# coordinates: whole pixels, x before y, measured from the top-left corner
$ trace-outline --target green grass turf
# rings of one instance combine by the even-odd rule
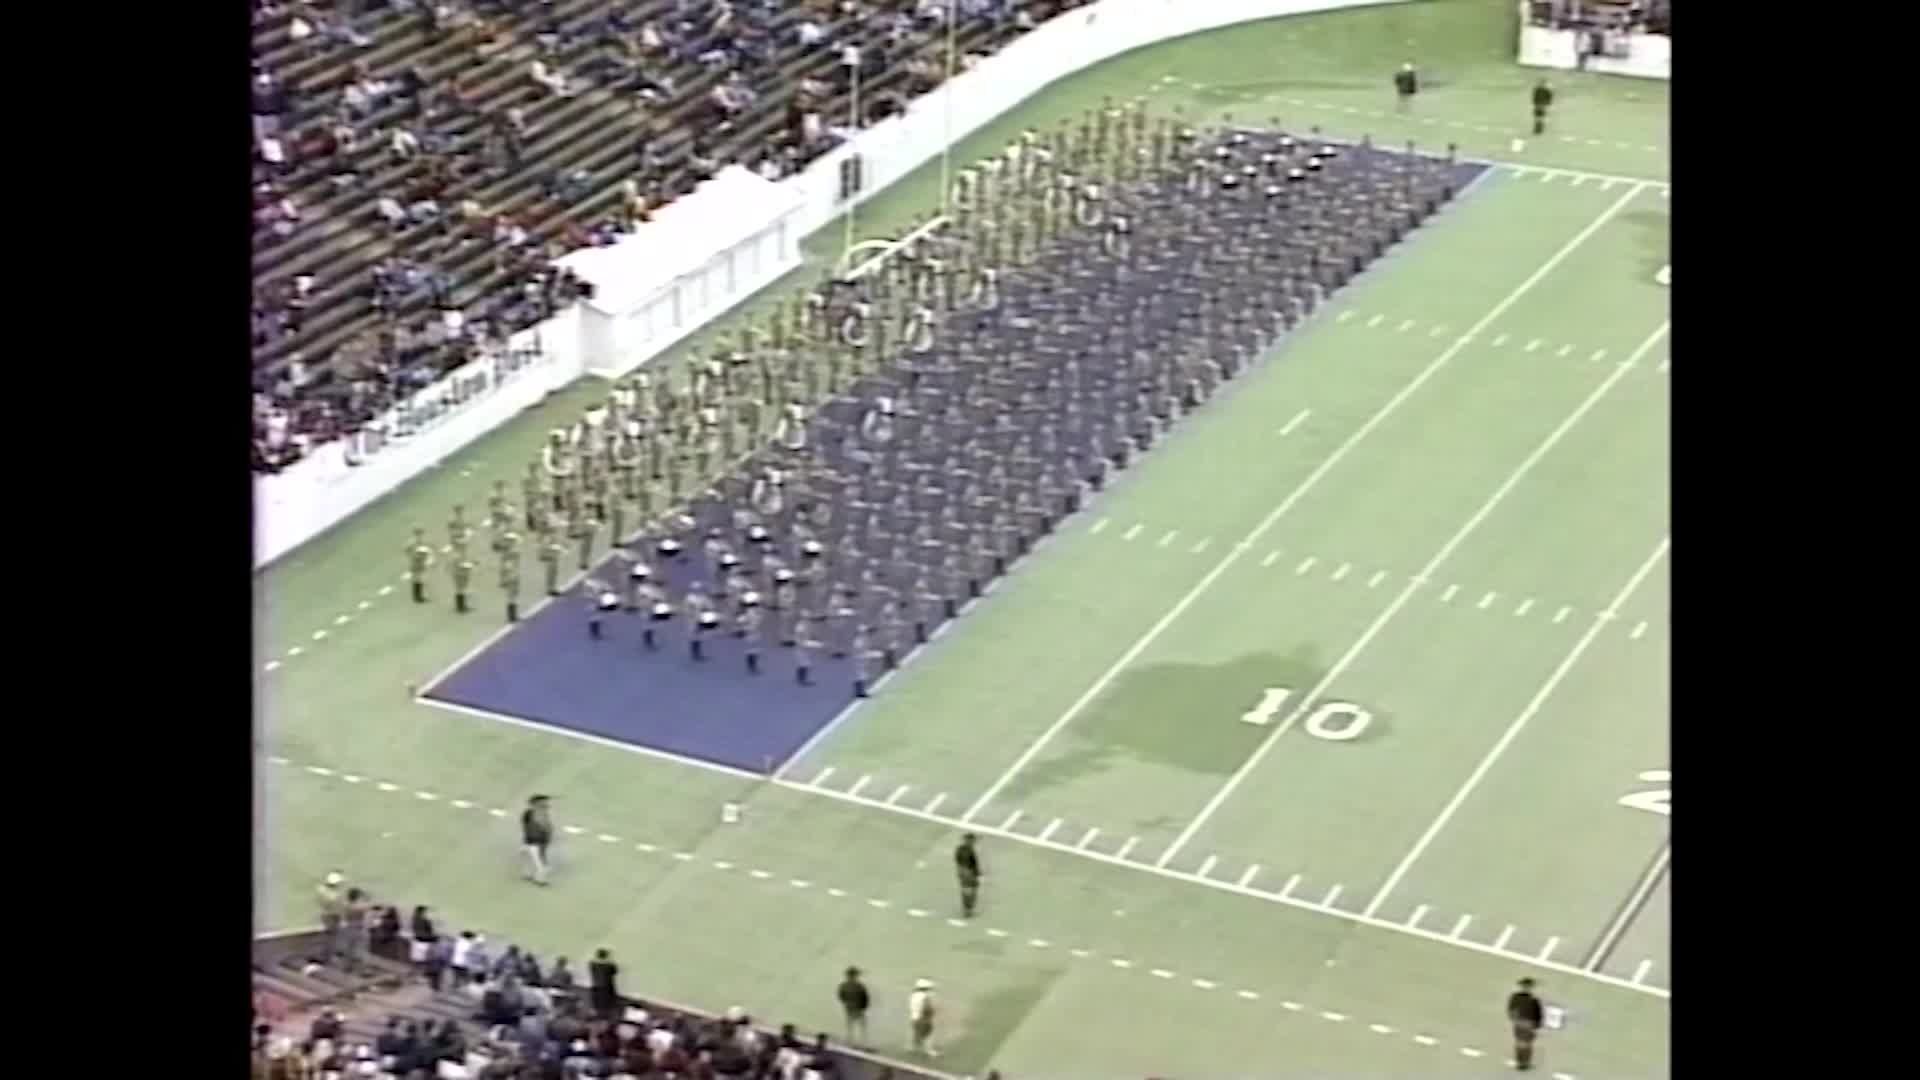
[[[883,993],[879,1041],[899,1052],[905,982],[924,973],[942,981],[952,1068],[1054,1076],[1280,1074],[1490,1075],[1504,1054],[1496,999],[1522,967],[1514,961],[1183,881],[989,837],[989,907],[977,925],[951,927],[948,826],[412,704],[408,691],[478,643],[495,623],[404,603],[401,546],[415,522],[438,534],[453,501],[478,506],[494,476],[514,479],[544,433],[600,393],[592,384],[571,389],[259,575],[263,780],[261,925],[305,925],[313,879],[337,866],[398,903],[432,902],[452,920],[553,953],[614,946],[637,989],[714,1009],[740,1002],[771,1018],[830,1025],[832,975],[850,961],[872,970]],[[957,814],[1356,428],[1627,189],[1501,173],[1391,256],[1268,367],[1210,408],[1034,557],[793,771],[803,780],[832,763],[837,787],[870,773],[870,794],[913,783],[912,803],[946,790]],[[1065,817],[1054,838],[1111,850],[1128,834],[1163,844],[1179,833],[1267,732],[1235,721],[1261,686],[1310,686],[1528,455],[1665,315],[1665,294],[1646,282],[1666,258],[1667,202],[1647,192],[1598,230],[1364,439],[1005,789],[988,818],[1023,809],[1023,835]],[[1618,382],[1506,496],[1329,691],[1376,711],[1367,739],[1333,745],[1288,731],[1176,860],[1230,882],[1258,862],[1257,887],[1344,885],[1341,908],[1360,908],[1666,530],[1664,345]],[[961,147],[960,162],[1106,97],[1146,93],[1196,112],[1322,123],[1331,133],[1458,142],[1464,152],[1619,175],[1665,177],[1665,85],[1563,74],[1555,138],[1507,147],[1533,75],[1514,66],[1511,4],[1458,0],[1278,21],[1163,43],[1062,81]],[[1624,901],[1667,824],[1615,801],[1666,760],[1665,567],[1646,581],[1406,875],[1380,914],[1397,919],[1426,902],[1428,929],[1474,915],[1467,937],[1488,941],[1508,922],[1529,953],[1554,934],[1572,964]],[[1547,972],[1547,994],[1577,1018],[1546,1045],[1547,1067],[1588,1078],[1665,1072],[1667,1003],[1620,987]],[[509,814],[534,789],[562,795],[562,872],[550,891],[517,885]],[[1607,970],[1624,978],[1646,957],[1664,983],[1668,929],[1664,885],[1622,935]],[[861,209],[859,236],[893,229],[937,197],[930,166]],[[1414,115],[1388,118],[1387,73],[1410,57],[1430,76]],[[807,242],[814,267],[839,251],[837,224]],[[744,826],[717,824],[725,800],[746,802]]]

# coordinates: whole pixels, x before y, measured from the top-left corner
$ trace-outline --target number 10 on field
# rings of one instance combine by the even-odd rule
[[[1311,736],[1330,741],[1348,741],[1358,738],[1372,722],[1372,713],[1360,706],[1349,702],[1327,701],[1318,706],[1304,721],[1303,728]],[[1267,726],[1282,714],[1285,705],[1296,694],[1292,688],[1270,688],[1265,690],[1259,703],[1240,717],[1242,722],[1256,726]]]

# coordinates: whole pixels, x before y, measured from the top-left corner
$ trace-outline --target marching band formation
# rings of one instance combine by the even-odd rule
[[[563,563],[583,572],[587,631],[598,638],[608,618],[642,619],[644,644],[709,659],[715,636],[738,638],[747,672],[760,673],[775,654],[798,682],[811,682],[820,655],[853,658],[858,695],[1120,469],[1243,370],[1323,299],[1452,196],[1464,173],[1451,160],[1228,127],[1204,132],[1111,101],[1045,139],[1032,132],[957,176],[947,218],[930,221],[871,274],[830,280],[692,365],[684,377],[637,371],[570,428],[553,431],[513,493],[498,481],[477,524],[456,506],[447,527],[455,610],[470,611],[475,528],[485,528],[509,621],[520,617],[522,559],[532,551],[548,596],[563,592]],[[433,547],[418,529],[408,549],[415,600],[424,603]]]

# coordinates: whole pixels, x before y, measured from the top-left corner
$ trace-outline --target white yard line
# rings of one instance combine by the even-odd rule
[[[1663,321],[1627,361],[1615,367],[1521,462],[1336,661],[1213,796],[1163,854],[1160,866],[1182,849],[1266,757],[1279,740],[1303,715],[1320,704],[1320,698],[1418,591],[1567,434],[1633,367],[1636,360],[1666,335],[1671,323]],[[1378,897],[1366,911],[1370,916],[1378,907]]]
[[[1129,858],[1141,838],[1133,835],[1114,854],[1055,840],[1041,841],[1037,836],[977,823],[963,826],[978,834],[1149,875],[1339,919],[1352,923],[1421,939],[1666,999],[1672,997],[1669,990],[1655,986],[1635,985],[1628,980],[1558,962],[1542,962],[1528,954],[1505,949],[1515,930],[1509,926],[1494,945],[1452,936],[1438,930],[1418,928],[1340,908],[1325,907],[1318,901],[1301,899],[1291,894],[1302,879],[1299,873],[1291,875],[1278,893],[1215,878],[1205,878],[1191,872],[1167,869]],[[774,778],[771,785],[814,797],[824,798],[931,823],[949,829],[962,826],[961,821],[905,806],[890,806],[876,799],[850,797],[844,792],[812,786],[803,782]]]
[[[593,571],[588,570],[575,572],[560,583],[560,596],[544,596],[520,613],[520,621],[504,623],[469,650],[434,675],[420,687],[418,700],[424,704],[430,704],[424,697],[440,683],[523,624],[530,620],[552,602],[561,598]],[[610,553],[593,564],[596,568],[612,557]]]
[[[1526,725],[1539,711],[1589,647],[1616,615],[1619,609],[1665,556],[1670,548],[1671,538],[1665,537],[1628,580],[1606,609],[1596,617],[1542,686],[1394,869],[1364,911],[1369,917],[1373,915]]]
[[[1585,966],[1588,971],[1598,971],[1639,913],[1646,901],[1665,874],[1671,860],[1671,843],[1664,843],[1649,870],[1645,873],[1619,914],[1596,943]],[[1649,962],[1644,962],[1641,971],[1635,975],[1635,983],[1642,980]]]
[[[1463,159],[1467,161],[1509,171],[1522,178],[1538,172],[1544,181],[1548,176],[1579,179],[1588,182],[1598,181],[1609,184],[1624,183],[1655,190],[1670,191],[1670,182],[1646,178],[1507,162],[1485,159]]]
[[[1078,715],[1232,567],[1234,563],[1324,479],[1329,472],[1435,374],[1467,347],[1467,342],[1501,317],[1552,271],[1624,209],[1645,187],[1636,184],[1566,243],[1477,322],[1462,338],[1452,343],[1334,449],[1321,463],[1131,646],[1037,738],[1009,766],[963,815],[962,821],[971,821],[977,812],[985,807]]]
[[[771,775],[777,778],[783,778],[789,769],[796,767],[819,745],[862,708],[871,698],[857,698],[844,707],[828,722],[801,744]],[[877,690],[880,684],[876,682],[870,690]],[[891,671],[883,676],[883,680],[895,672]]]
[[[742,779],[756,781],[765,780],[763,775],[735,767],[675,753],[623,742],[586,733],[554,726],[506,714],[424,697],[416,697],[416,704],[572,739],[641,756],[688,765]]]

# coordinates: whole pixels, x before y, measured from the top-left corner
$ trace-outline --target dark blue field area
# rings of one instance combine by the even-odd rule
[[[775,769],[851,702],[851,664],[820,653],[814,660],[814,686],[796,685],[791,653],[777,644],[764,647],[760,675],[748,675],[740,641],[718,632],[706,639],[704,662],[690,659],[685,620],[677,620],[657,633],[658,651],[646,650],[641,639],[647,617],[618,610],[603,618],[604,637],[595,641],[588,636],[588,603],[577,586],[515,627],[511,632],[426,691],[424,697],[755,772]]]
[[[866,654],[904,656],[1076,508],[1087,488],[1136,459],[1184,409],[1161,407],[1178,385],[1197,409],[1218,387],[1258,365],[1289,330],[1470,183],[1482,166],[1375,149],[1287,139],[1276,133],[1225,134],[1195,159],[1224,162],[1197,191],[1179,171],[1117,190],[1114,205],[1155,226],[1120,244],[1095,228],[1070,232],[999,287],[997,299],[956,299],[949,317],[957,331],[898,355],[808,416],[802,447],[766,447],[695,501],[672,529],[686,556],[653,568],[677,603],[693,577],[720,596],[703,542],[745,555],[743,587],[771,595],[763,554],[804,563],[798,536],[818,534],[824,576],[799,603],[839,652],[851,647],[855,626],[870,628]],[[601,640],[589,637],[589,605],[577,585],[427,690],[426,698],[759,773],[777,770],[851,702],[855,671],[825,648],[815,651],[813,686],[797,685],[794,654],[775,639],[762,644],[760,673],[747,672],[744,643],[724,631],[707,636],[705,661],[691,659],[685,618],[661,624],[657,651],[643,646],[645,615],[609,611]],[[803,477],[785,502],[758,503],[750,495],[753,477]],[[1283,180],[1287,161],[1310,162],[1314,172]],[[902,277],[895,290],[931,287]]]

